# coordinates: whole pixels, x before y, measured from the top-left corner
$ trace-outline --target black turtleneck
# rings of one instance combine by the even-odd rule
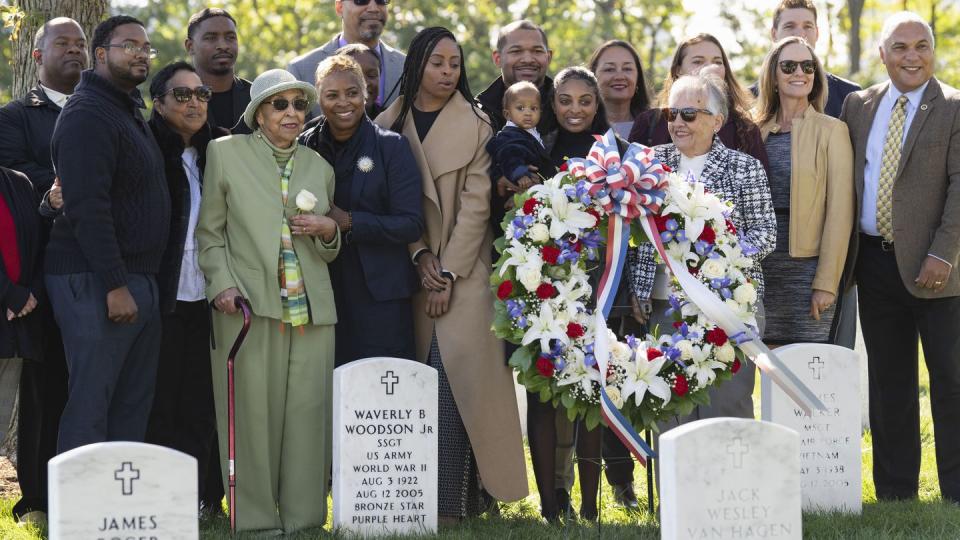
[[[127,93],[90,69],[83,72],[75,92],[61,112],[51,144],[53,162],[62,185],[65,212],[54,222],[45,262],[45,272],[52,274],[95,272],[100,278],[108,291],[125,285],[127,273],[157,274],[169,232],[170,204],[161,152],[140,112],[143,102],[138,90]]]

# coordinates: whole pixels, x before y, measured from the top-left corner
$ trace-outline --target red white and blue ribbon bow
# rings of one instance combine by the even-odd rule
[[[575,158],[567,161],[568,171],[572,176],[584,178],[590,183],[589,193],[600,202],[609,219],[604,271],[600,279],[595,316],[595,354],[601,374],[606,374],[609,355],[606,340],[606,321],[612,307],[625,265],[630,236],[629,222],[634,219],[658,214],[665,198],[665,170],[651,149],[632,143],[621,158],[612,128],[594,143],[586,158]],[[643,440],[627,419],[612,402],[601,383],[601,413],[611,431],[621,440],[641,464],[645,465],[647,457],[656,457],[655,453]]]

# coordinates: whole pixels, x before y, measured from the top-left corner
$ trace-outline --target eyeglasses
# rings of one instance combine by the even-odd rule
[[[690,107],[685,107],[683,108],[664,108],[664,112],[669,122],[674,122],[678,116],[685,122],[694,122],[700,112],[711,116],[715,113],[709,110]]]
[[[778,63],[781,72],[786,75],[790,75],[794,73],[798,65],[804,74],[813,74],[816,70],[816,63],[812,60],[797,61],[791,60],[783,60]]]
[[[209,102],[212,97],[212,91],[211,87],[204,85],[195,88],[183,87],[174,87],[155,97],[160,98],[168,94],[172,94],[175,100],[180,103],[186,103],[190,101],[193,96],[196,96],[197,100],[201,102]]]
[[[273,107],[275,111],[280,112],[287,110],[291,103],[296,111],[306,111],[311,103],[307,99],[299,98],[293,100],[292,102],[285,98],[278,98],[274,100],[266,102],[264,103],[270,103]]]
[[[358,6],[365,6],[369,4],[371,0],[353,0],[353,3]],[[375,3],[382,6],[390,4],[390,0],[375,0]]]
[[[149,46],[138,47],[130,43],[126,43],[124,44],[109,44],[102,46],[105,48],[122,48],[125,53],[130,56],[136,56],[139,54],[143,54],[152,60],[158,56],[158,50]]]

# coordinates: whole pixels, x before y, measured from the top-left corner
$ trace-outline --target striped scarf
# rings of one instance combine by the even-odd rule
[[[279,259],[279,277],[281,293],[282,313],[282,321],[294,327],[302,326],[309,323],[309,309],[300,264],[293,246],[291,230],[287,219],[284,213],[282,220],[281,233],[281,247]],[[291,155],[283,168],[279,168],[283,205],[286,206],[289,188],[289,179],[292,174],[294,159]]]

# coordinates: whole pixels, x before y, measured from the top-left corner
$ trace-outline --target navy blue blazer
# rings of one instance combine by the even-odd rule
[[[421,238],[424,229],[421,174],[409,145],[403,136],[381,128],[365,117],[353,137],[341,145],[335,145],[325,125],[325,117],[313,119],[299,139],[301,143],[313,149],[333,165],[336,177],[335,203],[352,213],[352,230],[344,236],[344,247],[353,243],[358,251],[365,280],[370,293],[376,302],[409,298],[419,289],[419,283],[406,246]],[[348,186],[349,193],[342,192]]]

